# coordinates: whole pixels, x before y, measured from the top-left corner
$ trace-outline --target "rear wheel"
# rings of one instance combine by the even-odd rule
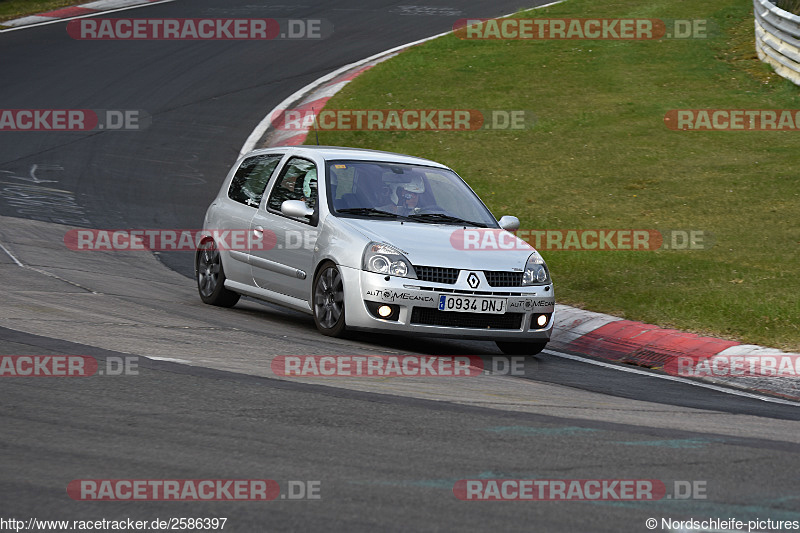
[[[214,241],[209,239],[200,244],[196,254],[195,265],[195,276],[198,287],[198,291],[203,302],[207,304],[224,307],[233,307],[238,301],[241,295],[223,287],[226,279],[219,252]]]
[[[321,333],[328,336],[339,337],[345,333],[345,310],[343,281],[337,266],[331,262],[326,262],[319,270],[314,280],[312,301],[313,305],[313,314],[316,326]]]
[[[535,355],[541,352],[547,345],[547,341],[543,341],[535,342],[531,341],[525,342],[495,341],[496,344],[503,353],[507,355]]]

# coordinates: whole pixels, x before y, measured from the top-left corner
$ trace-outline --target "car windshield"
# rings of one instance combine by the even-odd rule
[[[487,208],[459,176],[450,170],[427,166],[384,162],[348,161],[330,161],[327,166],[328,200],[331,211],[338,216],[407,220],[421,223],[458,225],[497,228],[497,222]]]

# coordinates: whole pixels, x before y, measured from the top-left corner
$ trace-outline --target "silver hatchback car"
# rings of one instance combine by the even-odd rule
[[[493,340],[505,354],[535,354],[542,350],[550,338],[553,326],[554,292],[548,269],[539,252],[510,232],[519,228],[518,218],[504,215],[498,222],[473,191],[452,169],[430,160],[386,152],[338,147],[298,146],[254,150],[236,162],[207,211],[194,265],[200,297],[207,304],[230,307],[244,294],[313,315],[318,330],[325,335],[340,336],[349,330],[369,330],[394,334]]]

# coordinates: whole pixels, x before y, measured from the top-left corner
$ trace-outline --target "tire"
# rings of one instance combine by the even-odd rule
[[[197,282],[199,295],[204,303],[222,307],[232,307],[240,300],[240,295],[224,287],[226,278],[222,264],[220,254],[214,241],[210,239],[201,243],[197,251],[195,261],[195,278]]]
[[[344,289],[341,274],[335,264],[328,261],[319,269],[314,279],[312,299],[312,308],[315,323],[318,329],[324,336],[341,337],[346,333],[345,320]]]
[[[503,353],[507,355],[535,355],[541,352],[547,345],[547,341],[533,342],[534,341],[522,342],[500,341],[495,341],[496,344]]]

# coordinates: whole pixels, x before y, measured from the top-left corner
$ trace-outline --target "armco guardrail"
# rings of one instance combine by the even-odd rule
[[[778,74],[800,86],[800,16],[795,15],[781,9],[768,0],[754,0],[755,30],[755,46],[760,60],[771,65]]]

